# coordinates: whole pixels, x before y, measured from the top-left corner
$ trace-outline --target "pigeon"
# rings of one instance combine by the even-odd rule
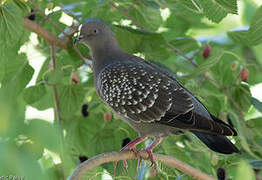
[[[179,82],[171,73],[156,65],[137,56],[125,52],[120,48],[116,39],[109,26],[99,19],[92,18],[88,18],[82,26],[80,30],[80,34],[73,43],[82,42],[92,51],[94,80],[97,93],[105,104],[125,122],[129,124],[134,130],[138,132],[139,137],[128,143],[122,150],[132,150],[136,153],[140,152],[135,148],[138,144],[144,141],[149,137],[154,138],[153,143],[144,149],[149,154],[149,158],[153,163],[153,158],[152,151],[165,137],[186,132],[187,131],[191,132],[203,142],[207,147],[216,152],[225,154],[240,153],[239,149],[225,136],[237,136],[237,132],[232,127],[208,112],[207,108],[201,103],[199,99],[183,86]]]

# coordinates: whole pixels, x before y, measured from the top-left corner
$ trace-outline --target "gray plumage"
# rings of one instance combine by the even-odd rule
[[[123,52],[118,45],[116,40],[110,28],[100,21],[94,19],[90,19],[82,26],[79,38],[76,41],[81,41],[87,45],[91,50],[94,58],[93,64],[93,68],[95,80],[95,86],[98,94],[105,103],[126,122],[131,126],[139,133],[141,137],[163,137],[175,134],[182,133],[187,130],[192,132],[210,148],[215,151],[227,154],[240,151],[224,136],[237,136],[236,131],[230,126],[209,113],[202,103],[190,92],[179,83],[171,74],[155,65],[139,57]]]

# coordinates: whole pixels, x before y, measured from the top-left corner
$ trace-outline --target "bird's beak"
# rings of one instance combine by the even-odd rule
[[[83,40],[84,36],[83,35],[79,35],[74,41],[73,44],[76,45],[76,43],[81,42]]]

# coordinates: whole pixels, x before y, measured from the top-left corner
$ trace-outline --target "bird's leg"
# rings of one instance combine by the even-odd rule
[[[136,149],[136,146],[148,138],[146,137],[139,137],[130,142],[121,149],[120,151],[129,150],[131,150],[135,152],[136,154],[140,152]]]
[[[139,137],[130,142],[121,149],[120,152],[121,152],[125,150],[131,150],[137,155],[135,156],[139,156],[139,152],[136,148],[136,146],[148,138],[146,137]],[[123,160],[123,165],[125,168],[126,170],[128,167],[128,165],[126,160]],[[114,164],[114,173],[115,175],[115,170],[117,163],[116,161]]]
[[[153,158],[153,154],[152,152],[155,147],[162,142],[163,138],[161,137],[157,138],[146,148],[142,150],[146,152],[147,152],[149,157],[148,158],[151,162],[152,163],[151,166],[155,163]],[[141,164],[141,160],[139,160],[139,162],[138,166],[140,167]]]

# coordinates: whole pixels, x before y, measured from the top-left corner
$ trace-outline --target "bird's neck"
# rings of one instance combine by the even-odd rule
[[[102,69],[110,63],[112,63],[115,61],[119,61],[119,59],[121,55],[123,52],[118,45],[116,41],[114,41],[112,42],[103,44],[103,46],[91,48],[93,59],[94,59],[93,64],[94,71],[98,71]]]

